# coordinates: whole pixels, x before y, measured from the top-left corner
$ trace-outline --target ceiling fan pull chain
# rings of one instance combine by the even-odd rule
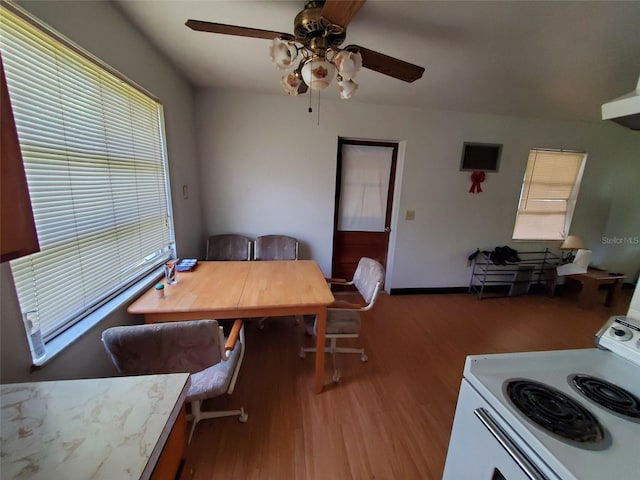
[[[322,91],[318,90],[318,100],[317,117],[317,126],[319,126],[320,122],[320,98],[321,92]]]

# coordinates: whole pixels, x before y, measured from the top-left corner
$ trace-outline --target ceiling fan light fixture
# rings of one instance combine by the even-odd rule
[[[284,91],[290,95],[297,96],[299,93],[299,88],[302,82],[302,79],[297,71],[293,71],[282,76],[280,82],[284,89]]]
[[[280,38],[274,38],[269,49],[271,61],[273,65],[282,70],[290,68],[297,57],[298,53],[298,49],[294,43],[283,40]]]
[[[362,66],[362,57],[359,51],[355,51],[342,50],[334,57],[334,63],[341,77],[345,80],[351,80],[356,77]]]
[[[350,80],[343,79],[338,81],[338,86],[340,94],[340,99],[350,99],[358,88],[358,84]]]
[[[340,97],[344,99],[350,98],[359,86],[352,81],[363,67],[364,68],[410,83],[420,79],[425,71],[423,67],[353,44],[340,49],[346,37],[348,26],[356,14],[367,0],[306,0],[304,7],[294,18],[294,34],[276,31],[190,19],[185,22],[186,26],[195,31],[267,40],[271,42],[269,50],[271,61],[276,68],[284,71],[280,81],[285,91],[292,96],[306,93],[309,89],[322,90],[329,86],[337,71],[337,80],[340,90]]]
[[[301,70],[302,77],[304,81],[311,89],[318,90],[324,89],[330,85],[332,80],[335,75],[335,67],[332,63],[321,57],[313,57],[312,59],[306,60]]]

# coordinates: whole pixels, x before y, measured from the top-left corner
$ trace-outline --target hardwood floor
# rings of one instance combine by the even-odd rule
[[[311,338],[304,336],[302,327],[296,327],[291,317],[269,321],[264,331],[258,331],[256,322],[247,324],[246,339],[247,351],[235,391],[232,395],[213,400],[208,407],[223,408],[244,406],[249,415],[248,423],[243,424],[233,417],[200,422],[188,450],[184,477],[196,480],[215,479],[441,479],[464,361],[469,354],[548,350],[594,347],[594,334],[611,315],[627,313],[631,290],[624,290],[617,304],[609,309],[600,304],[590,310],[578,308],[575,298],[568,296],[547,297],[540,295],[478,300],[473,294],[394,296],[382,295],[374,309],[363,316],[363,331],[360,339],[341,343],[364,344],[369,357],[368,363],[361,363],[358,355],[338,355],[338,363],[342,376],[339,384],[331,384],[331,361],[327,359],[326,388],[320,396],[313,393],[314,362],[312,354],[301,360],[297,355],[301,342],[311,345]]]

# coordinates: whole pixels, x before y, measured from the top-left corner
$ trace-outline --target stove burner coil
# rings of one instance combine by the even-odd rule
[[[572,383],[579,392],[600,405],[612,411],[624,416],[640,419],[640,400],[628,391],[616,385],[601,379],[587,375],[575,374],[572,379]]]
[[[506,386],[506,391],[509,398],[515,406],[528,418],[541,427],[565,439],[582,444],[592,444],[602,442],[605,437],[604,430],[596,418],[577,402],[558,390],[544,384],[529,380],[510,380]]]

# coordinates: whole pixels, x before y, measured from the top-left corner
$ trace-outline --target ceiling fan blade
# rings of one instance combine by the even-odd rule
[[[365,2],[367,0],[326,0],[321,12],[322,16],[331,21],[332,23],[346,28],[352,19]]]
[[[353,51],[358,50],[362,56],[362,63],[363,67],[367,68],[404,81],[409,83],[421,78],[425,70],[425,68],[364,48],[356,45],[349,45],[344,49]]]
[[[185,25],[194,30],[199,31],[222,34],[239,36],[272,40],[279,37],[285,39],[293,39],[293,36],[290,34],[279,32],[229,25],[189,19],[185,23]]]

